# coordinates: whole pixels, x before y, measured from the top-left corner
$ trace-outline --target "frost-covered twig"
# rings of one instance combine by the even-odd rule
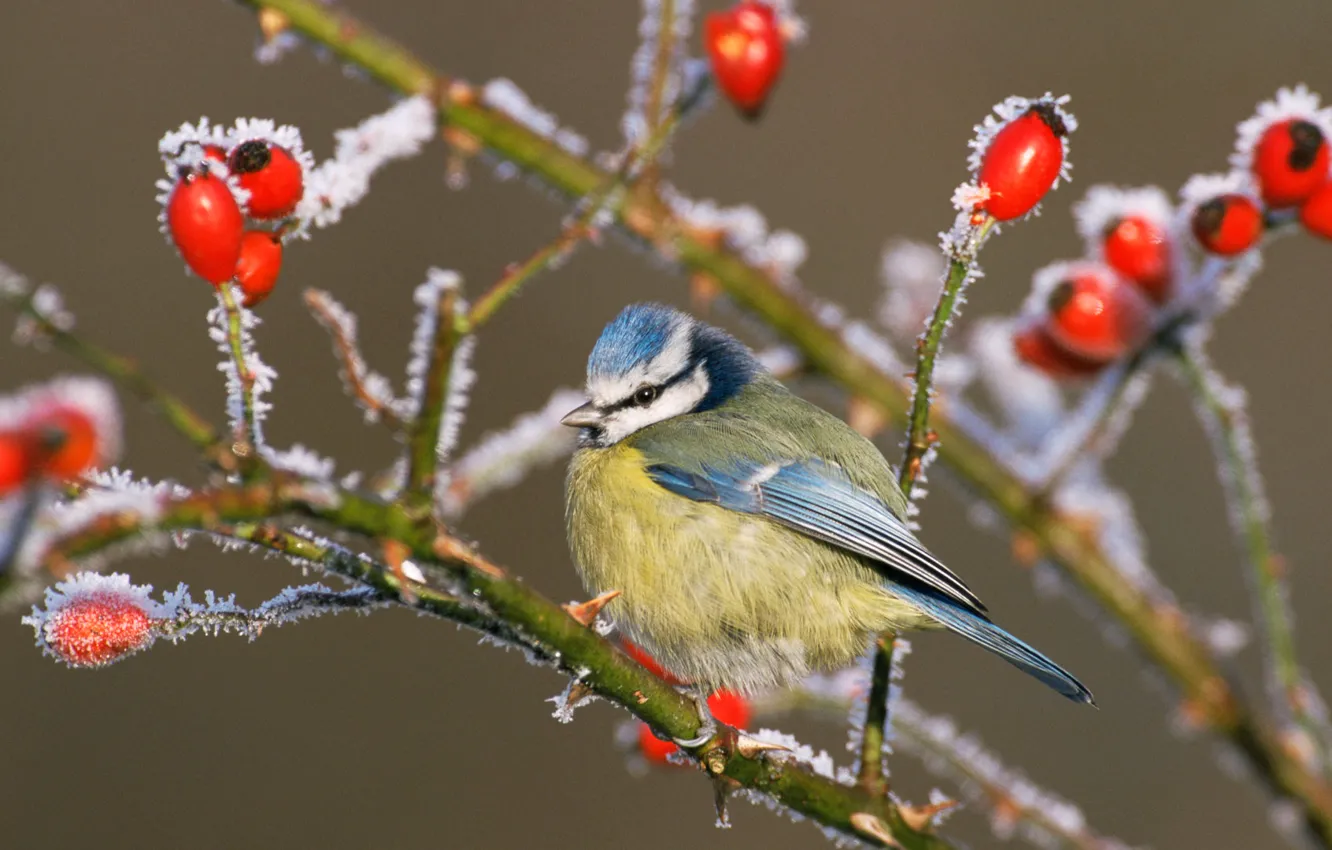
[[[259,321],[252,312],[241,305],[237,289],[229,283],[218,287],[219,306],[210,312],[210,334],[227,358],[219,367],[227,378],[228,412],[234,436],[233,451],[242,457],[264,449],[262,422],[270,406],[259,397],[271,387],[275,373],[254,354],[251,328]]]
[[[1327,772],[1332,751],[1332,733],[1322,700],[1298,662],[1285,565],[1273,547],[1270,528],[1270,509],[1264,493],[1242,388],[1228,384],[1213,368],[1199,341],[1190,339],[1176,349],[1175,366],[1193,398],[1195,409],[1210,439],[1229,506],[1231,524],[1246,556],[1247,576],[1263,634],[1271,698],[1280,718],[1295,725],[1287,733],[1287,747],[1313,771]]]
[[[1332,788],[1285,752],[1276,735],[1253,715],[1218,667],[1206,646],[1138,589],[1125,583],[1093,534],[1062,517],[942,411],[935,411],[931,425],[940,438],[940,459],[1030,539],[1038,552],[1063,568],[1115,618],[1196,707],[1203,724],[1236,744],[1262,783],[1276,793],[1295,799],[1311,831],[1332,847]],[[610,210],[624,229],[692,272],[708,275],[737,303],[749,309],[801,351],[809,367],[878,408],[885,417],[900,423],[908,400],[898,376],[890,374],[847,342],[840,329],[821,323],[806,298],[777,284],[770,272],[676,218],[657,193],[647,192],[625,198]],[[313,0],[244,0],[251,8],[273,8],[286,15],[293,29],[397,92],[444,91],[447,79],[363,23]],[[557,191],[571,197],[585,197],[607,181],[607,171],[473,98],[449,97],[439,107],[445,122],[469,134],[479,145],[535,175]]]
[[[314,317],[328,332],[333,343],[334,351],[341,365],[340,373],[348,392],[364,410],[367,421],[382,421],[395,430],[403,426],[396,409],[397,401],[387,378],[368,367],[358,347],[356,317],[328,293],[318,289],[307,289],[304,294],[304,301]]]
[[[411,350],[412,358],[408,368],[408,395],[414,404],[407,436],[407,471],[403,499],[410,507],[423,508],[430,505],[434,497],[438,469],[454,448],[470,389],[475,377],[469,364],[476,337],[460,335],[455,317],[468,308],[459,293],[460,280],[456,274],[432,268],[425,283],[417,288],[414,298],[419,311]]]
[[[887,792],[887,783],[884,765],[887,747],[889,743],[889,701],[896,635],[889,631],[877,636],[874,649],[870,686],[861,733],[860,764],[858,783],[870,793],[881,795]]]
[[[23,278],[0,263],[0,303],[13,309],[26,321],[31,322],[38,333],[58,348],[119,383],[155,411],[159,412],[170,425],[205,455],[210,461],[224,469],[235,468],[234,458],[211,424],[181,399],[161,387],[144,373],[134,361],[106,350],[86,340],[39,306],[34,299],[38,290],[31,288]]]

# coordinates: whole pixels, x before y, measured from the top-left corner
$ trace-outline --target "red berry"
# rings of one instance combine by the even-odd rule
[[[1072,378],[1085,377],[1098,373],[1104,366],[1106,362],[1082,357],[1065,350],[1053,339],[1045,327],[1039,324],[1033,324],[1014,332],[1014,349],[1022,361],[1052,377],[1059,378]]]
[[[1133,281],[1155,302],[1162,303],[1167,299],[1170,280],[1170,248],[1165,230],[1155,223],[1141,216],[1127,216],[1111,223],[1105,230],[1103,248],[1106,263],[1125,277]]]
[[[238,145],[228,156],[229,168],[250,195],[246,208],[249,215],[257,219],[274,219],[283,217],[292,212],[303,195],[303,171],[297,160],[285,149],[262,140],[251,140]]]
[[[1264,202],[1271,207],[1277,208],[1293,206],[1308,198],[1328,177],[1329,165],[1329,144],[1322,131],[1317,125],[1305,120],[1291,119],[1271,125],[1265,130],[1255,148],[1252,169],[1258,181]]]
[[[240,253],[243,217],[229,188],[223,180],[207,172],[202,173],[188,172],[180,178],[167,201],[166,218],[171,237],[190,269],[201,278],[217,286],[233,276]]]
[[[1109,270],[1090,269],[1072,275],[1054,286],[1047,299],[1047,328],[1053,340],[1070,353],[1093,360],[1114,360],[1142,346],[1151,332],[1152,309],[1135,287]]]
[[[1332,239],[1332,181],[1328,181],[1318,188],[1305,202],[1300,209],[1300,218],[1307,230],[1314,234],[1327,239]]]
[[[32,475],[34,462],[32,439],[22,431],[2,431],[0,435],[0,499],[20,488]]]
[[[683,681],[668,672],[650,655],[641,647],[626,639],[621,639],[621,644],[624,652],[656,676],[671,684],[683,684]]]
[[[982,155],[978,178],[979,184],[989,189],[989,198],[979,208],[1000,221],[1012,220],[1026,214],[1047,194],[1060,174],[1064,153],[1062,139],[1068,131],[1057,108],[1051,103],[1037,103],[1021,116],[1011,121],[996,133]]]
[[[720,690],[708,697],[708,706],[715,719],[730,726],[743,729],[748,726],[752,717],[752,709],[747,699],[734,691]]]
[[[90,667],[108,664],[142,647],[152,639],[153,621],[145,611],[129,599],[110,592],[94,592],[83,596],[75,597],[48,615],[43,627],[43,638],[49,649],[70,665]]]
[[[1261,236],[1264,228],[1263,213],[1252,199],[1240,194],[1228,194],[1215,197],[1199,205],[1192,216],[1192,231],[1205,250],[1223,256],[1231,256],[1239,254],[1254,246]]]
[[[717,721],[743,730],[748,725],[752,717],[752,709],[748,701],[742,696],[734,692],[722,690],[712,694],[707,701],[710,712]],[[650,761],[662,764],[669,764],[668,757],[679,750],[673,742],[660,740],[646,723],[639,723],[638,745],[643,756]],[[627,642],[625,646],[633,646]]]
[[[710,13],[705,20],[705,45],[710,57],[713,75],[720,89],[747,117],[756,119],[781,71],[784,61],[784,43],[775,13],[771,6],[752,0],[743,0],[729,10]]]
[[[281,238],[273,233],[261,230],[252,230],[244,233],[241,246],[241,255],[235,270],[235,278],[244,293],[244,305],[252,308],[267,298],[276,284],[281,267],[283,248]]]
[[[64,479],[75,478],[97,465],[99,440],[93,420],[81,411],[66,407],[58,407],[41,412],[30,421],[28,428],[35,442],[36,463],[41,472],[52,477]]]
[[[221,146],[210,144],[206,144],[202,147],[204,159],[225,163],[227,159],[226,151]]]

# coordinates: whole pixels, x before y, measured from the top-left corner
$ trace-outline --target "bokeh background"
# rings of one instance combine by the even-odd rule
[[[5,846],[416,848],[821,846],[818,833],[736,802],[731,832],[714,829],[710,789],[698,777],[662,772],[631,780],[611,737],[623,716],[599,704],[562,727],[547,702],[565,683],[440,622],[387,611],[368,618],[328,618],[268,633],[257,643],[199,637],[97,673],[72,672],[41,658],[15,614],[0,621],[0,793]],[[803,3],[812,39],[791,55],[785,79],[761,124],[749,126],[721,107],[697,120],[677,143],[671,177],[694,196],[750,202],[809,241],[806,285],[865,314],[876,304],[879,251],[892,235],[929,240],[952,220],[947,196],[962,179],[970,127],[1007,93],[1071,92],[1081,127],[1074,139],[1075,183],[1046,202],[1044,217],[1010,229],[985,251],[986,279],[973,290],[968,316],[1013,309],[1038,265],[1079,252],[1068,208],[1092,182],[1160,183],[1173,192],[1191,173],[1224,169],[1236,123],[1279,86],[1301,82],[1332,93],[1332,6],[1312,0],[1263,3],[1127,0],[1116,3]],[[0,258],[35,279],[59,283],[86,334],[136,358],[195,405],[221,418],[221,386],[203,317],[213,299],[163,242],[155,222],[156,139],[183,120],[260,115],[299,125],[318,156],[331,152],[331,132],[386,107],[385,93],[303,50],[270,68],[251,60],[257,30],[249,11],[215,0],[5,2],[0,24]],[[943,635],[916,639],[905,686],[926,707],[950,714],[1036,780],[1080,803],[1096,829],[1154,847],[1275,848],[1264,798],[1221,772],[1212,743],[1173,733],[1172,702],[1131,654],[1107,645],[1098,626],[1063,601],[1043,599],[1000,540],[969,525],[964,504],[942,486],[927,507],[926,539],[1016,631],[1055,655],[1096,689],[1100,712],[1075,708],[988,656]],[[278,446],[298,439],[341,459],[340,469],[380,469],[395,449],[343,399],[324,335],[299,305],[303,286],[327,287],[360,314],[366,354],[386,373],[401,369],[411,325],[410,293],[430,264],[459,269],[475,292],[557,233],[564,209],[519,181],[498,183],[479,162],[465,191],[446,189],[442,145],[389,169],[339,227],[291,250],[279,291],[263,309],[262,352],[281,372],[269,434]],[[1226,374],[1248,386],[1281,549],[1290,559],[1304,660],[1332,689],[1328,546],[1327,338],[1332,310],[1332,246],[1301,237],[1279,242],[1241,306],[1222,320],[1213,352]],[[507,75],[600,149],[615,148],[639,12],[637,3],[381,0],[355,9],[445,71],[476,81]],[[554,386],[576,384],[597,329],[629,300],[687,302],[682,279],[613,240],[541,278],[485,332],[467,440],[543,403]],[[1161,380],[1110,468],[1135,497],[1155,567],[1197,610],[1244,618],[1249,610],[1208,451],[1180,391]],[[463,524],[490,555],[557,600],[581,595],[561,533],[561,470],[552,468],[474,509]],[[282,561],[226,557],[198,542],[188,551],[124,564],[139,581],[233,592],[252,604],[300,578]],[[192,456],[164,426],[130,406],[127,463],[142,474],[199,480]],[[0,347],[0,387],[78,369],[60,355]],[[909,757],[893,761],[898,793],[923,800],[933,783]],[[996,842],[974,811],[954,818],[947,832],[980,847]],[[808,720],[788,726],[840,756],[843,729]],[[1237,662],[1252,688],[1258,654],[1251,647]]]

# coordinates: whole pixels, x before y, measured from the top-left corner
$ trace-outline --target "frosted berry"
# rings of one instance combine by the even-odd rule
[[[1167,234],[1162,227],[1142,216],[1130,215],[1112,222],[1105,230],[1103,241],[1104,260],[1110,267],[1138,285],[1141,290],[1158,304],[1167,300],[1170,281],[1170,248]]]
[[[34,441],[35,463],[42,473],[52,477],[64,479],[76,478],[97,465],[100,460],[98,456],[99,439],[93,420],[81,411],[66,407],[58,407],[40,413],[30,421],[28,428]]]
[[[19,430],[0,431],[0,499],[4,498],[25,484],[32,474],[34,465],[33,461],[32,440],[28,434]]]
[[[1047,299],[1047,327],[1051,336],[1061,347],[1074,354],[1093,360],[1114,360],[1141,346],[1150,334],[1152,315],[1150,306],[1134,286],[1107,269],[1102,271],[1090,269],[1071,275],[1054,286]]]
[[[729,100],[748,117],[757,118],[782,70],[784,59],[784,43],[774,9],[765,3],[744,0],[728,10],[710,13],[705,20],[704,39],[716,83]]]
[[[235,280],[244,293],[244,306],[253,307],[265,300],[275,287],[281,268],[283,249],[281,238],[273,233],[261,230],[252,230],[244,233],[241,246],[241,255],[235,270]]]
[[[281,218],[291,213],[303,196],[303,175],[301,166],[289,152],[264,140],[250,140],[237,146],[228,156],[228,168],[250,194],[246,207],[248,214],[255,219],[272,219]]]
[[[1267,128],[1256,145],[1252,168],[1259,185],[1264,202],[1274,208],[1294,206],[1306,199],[1328,178],[1329,164],[1329,144],[1322,131],[1317,125],[1305,120],[1291,119],[1274,124]]]
[[[1194,235],[1205,250],[1223,256],[1232,256],[1242,253],[1257,244],[1263,232],[1264,225],[1262,212],[1253,200],[1242,194],[1227,194],[1215,197],[1199,205],[1193,215],[1191,224]]]
[[[212,144],[204,144],[202,148],[204,158],[210,160],[226,164],[227,159],[227,154],[224,148],[220,146]]]
[[[1089,359],[1072,353],[1061,347],[1042,324],[1033,323],[1014,332],[1014,350],[1022,361],[1054,378],[1081,378],[1096,374],[1106,365],[1106,361]]]
[[[1049,191],[1061,173],[1064,153],[1062,138],[1067,135],[1067,129],[1057,108],[1051,103],[1037,103],[1021,116],[1009,122],[996,133],[983,152],[977,182],[989,190],[989,198],[980,205],[980,209],[1000,221],[1012,220],[1028,213]]]
[[[42,637],[50,651],[72,666],[95,667],[109,664],[146,645],[153,639],[153,619],[130,598],[111,592],[92,592],[85,595],[74,597],[47,615],[42,627]]]
[[[186,172],[180,177],[167,202],[166,221],[171,238],[191,271],[215,286],[230,279],[240,255],[240,245],[243,227],[243,217],[230,189],[222,179],[208,172]]]
[[[1327,239],[1332,239],[1332,180],[1321,185],[1304,203],[1300,209],[1300,220],[1309,232]]]

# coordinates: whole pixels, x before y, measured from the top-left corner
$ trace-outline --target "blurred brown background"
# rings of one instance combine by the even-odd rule
[[[97,673],[72,672],[41,658],[15,615],[0,624],[0,814],[6,847],[284,846],[341,848],[696,847],[823,846],[817,833],[737,802],[731,832],[714,830],[710,789],[699,778],[662,772],[631,781],[611,737],[622,715],[597,705],[561,727],[544,701],[565,684],[438,621],[388,613],[321,620],[267,634],[257,643],[199,637]],[[970,127],[1007,93],[1071,92],[1081,127],[1074,140],[1075,183],[1047,201],[1045,217],[1011,229],[985,252],[986,279],[973,292],[969,316],[1013,308],[1037,265],[1079,251],[1067,208],[1092,182],[1159,182],[1173,192],[1190,173],[1224,169],[1236,122],[1279,86],[1303,81],[1332,94],[1332,6],[1315,2],[1114,3],[803,3],[812,39],[794,54],[765,120],[751,127],[723,108],[706,113],[678,142],[672,177],[691,195],[755,203],[774,224],[803,233],[812,248],[805,283],[863,314],[876,303],[879,249],[894,234],[929,240],[952,220],[947,196],[962,177]],[[32,277],[60,284],[88,335],[138,358],[193,403],[221,418],[221,388],[203,318],[212,298],[156,233],[157,136],[186,119],[263,115],[299,125],[318,156],[330,153],[332,132],[386,106],[384,93],[301,51],[274,68],[253,63],[254,16],[223,2],[10,2],[0,12],[0,259]],[[1221,773],[1212,744],[1171,733],[1170,704],[1133,656],[1106,645],[1097,626],[1060,601],[1041,600],[1000,541],[972,528],[954,495],[940,487],[927,512],[926,541],[973,584],[1004,623],[1053,654],[1095,688],[1102,710],[1080,710],[957,639],[919,638],[908,666],[907,692],[929,708],[949,713],[1041,783],[1079,802],[1097,829],[1153,847],[1275,848],[1264,799]],[[302,286],[325,286],[360,313],[367,355],[390,375],[405,361],[411,290],[431,264],[459,269],[475,292],[556,233],[563,210],[518,182],[499,184],[477,163],[466,191],[447,191],[439,145],[421,158],[389,168],[340,226],[294,248],[258,339],[281,374],[269,435],[278,446],[298,439],[341,459],[340,470],[381,468],[395,448],[342,398],[325,337],[299,306]],[[1227,374],[1249,387],[1281,548],[1291,561],[1304,660],[1331,691],[1327,505],[1332,494],[1326,380],[1332,246],[1301,237],[1279,242],[1243,304],[1221,322],[1214,354]],[[602,149],[615,147],[639,11],[637,3],[383,0],[357,10],[446,71],[477,81],[505,75]],[[477,360],[481,377],[465,440],[541,404],[553,386],[576,384],[597,329],[626,302],[650,297],[684,304],[683,281],[612,241],[538,280],[484,335]],[[1191,607],[1246,617],[1249,612],[1208,451],[1179,391],[1161,380],[1111,470],[1135,495],[1155,566]],[[492,556],[557,600],[580,595],[562,538],[560,470],[549,470],[474,510],[464,524]],[[138,580],[238,592],[250,604],[299,579],[284,562],[230,557],[197,542],[188,552],[125,563]],[[127,460],[141,474],[198,480],[191,456],[161,424],[131,408]],[[0,387],[77,368],[67,358],[0,347]],[[894,761],[898,793],[921,801],[934,783],[907,757]],[[996,842],[976,813],[961,814],[947,831],[979,847]],[[806,721],[789,726],[842,756],[842,729]],[[1258,653],[1250,647],[1240,664],[1252,686]]]

